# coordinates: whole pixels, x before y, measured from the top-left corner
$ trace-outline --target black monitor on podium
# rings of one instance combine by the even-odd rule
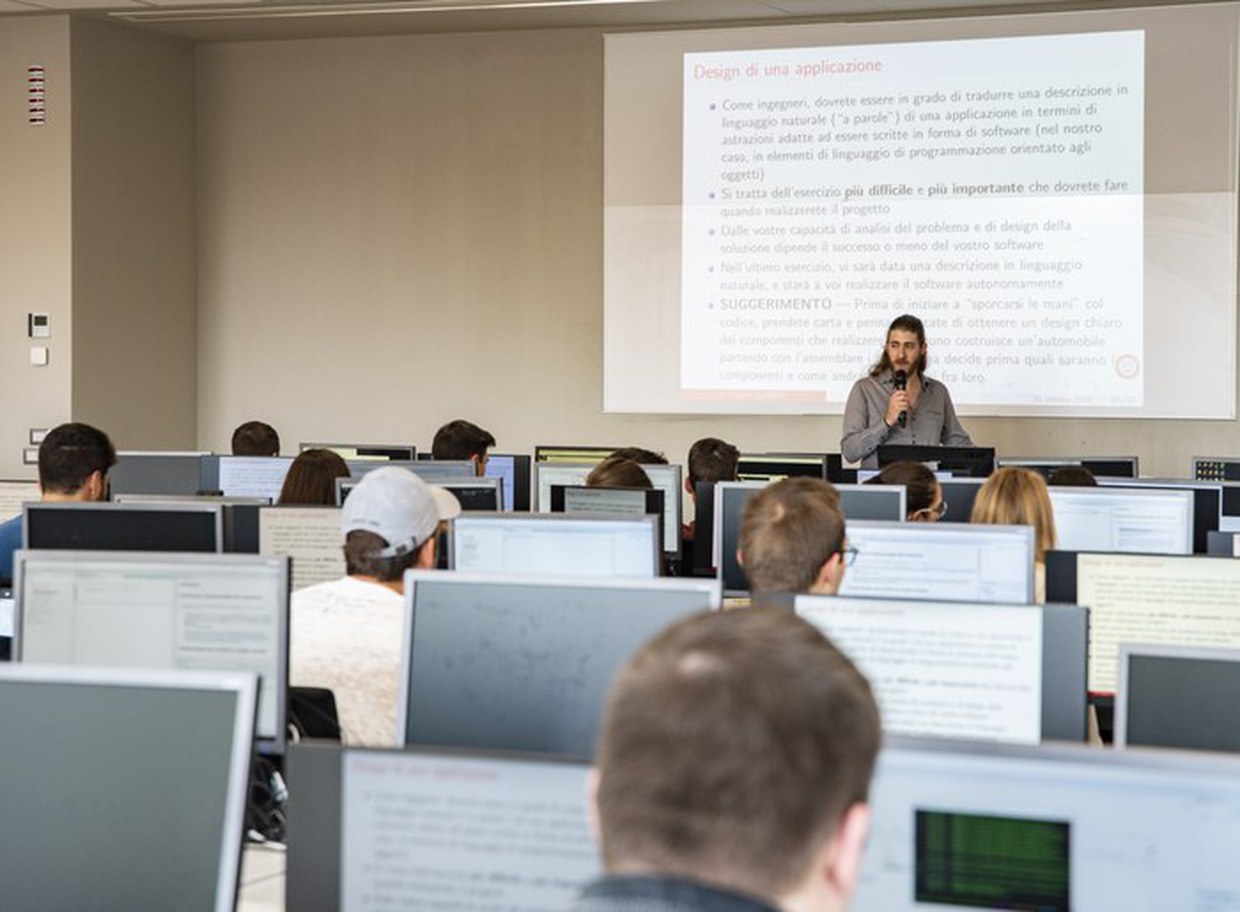
[[[930,464],[939,471],[949,471],[954,475],[970,477],[986,477],[993,473],[995,465],[995,449],[991,447],[962,447],[883,444],[876,449],[878,461],[880,468],[896,462],[909,461]]]

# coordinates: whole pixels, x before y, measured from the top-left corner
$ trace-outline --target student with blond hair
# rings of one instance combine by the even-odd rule
[[[1057,538],[1053,510],[1047,486],[1041,475],[1031,470],[1015,467],[1002,467],[990,476],[978,491],[971,516],[971,523],[1033,526],[1035,534],[1035,601],[1040,604],[1046,601],[1045,552],[1056,548]]]

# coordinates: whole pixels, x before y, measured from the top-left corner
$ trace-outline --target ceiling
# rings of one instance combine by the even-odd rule
[[[72,12],[120,21],[200,41],[238,40],[572,27],[629,28],[727,22],[766,23],[810,19],[866,20],[985,12],[1036,12],[1067,9],[1159,5],[1145,0],[1081,2],[1077,0],[785,0],[382,0],[110,0],[0,0],[0,15]],[[1210,0],[1170,0],[1170,3],[1206,2]]]

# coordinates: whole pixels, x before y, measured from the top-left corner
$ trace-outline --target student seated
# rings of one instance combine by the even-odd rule
[[[286,475],[277,503],[281,505],[315,505],[334,506],[336,502],[336,479],[350,477],[350,470],[343,458],[333,451],[324,449],[309,449],[302,452],[293,460]]]
[[[487,463],[488,449],[496,445],[496,439],[491,433],[472,423],[463,419],[456,419],[440,427],[434,437],[432,444],[432,458],[436,460],[470,460],[474,462],[476,476],[484,477]]]
[[[933,472],[925,464],[909,461],[891,463],[866,483],[873,484],[903,486],[906,490],[906,520],[912,522],[936,522],[946,514],[948,506],[943,497],[942,488]]]
[[[280,451],[280,440],[277,432],[271,425],[256,420],[243,423],[234,430],[231,441],[231,451],[233,456],[278,456]]]
[[[441,522],[460,514],[460,505],[447,490],[428,485],[408,470],[398,467],[383,467],[369,472],[352,490],[342,509],[342,530],[347,577],[294,591],[291,600],[290,633],[290,684],[300,687],[325,687],[334,693],[345,742],[354,744],[389,745],[398,743],[396,725],[398,685],[404,629],[404,570],[411,568],[433,568],[436,564],[436,538]]]
[[[1097,486],[1097,481],[1093,473],[1083,465],[1068,465],[1056,468],[1048,475],[1047,482],[1049,486]]]
[[[737,447],[718,438],[708,437],[697,440],[691,447],[688,453],[684,483],[685,492],[694,508],[694,519],[682,524],[681,567],[686,568],[685,575],[689,575],[694,565],[694,554],[696,530],[696,487],[698,483],[711,483],[736,481],[740,454]],[[709,548],[710,543],[704,543],[704,547]]]
[[[850,661],[814,628],[790,612],[762,609],[695,616],[673,625],[640,650],[618,674],[608,699],[597,756],[594,801],[605,876],[586,887],[574,907],[576,912],[757,912],[846,909],[856,886],[869,823],[868,791],[880,742],[880,717],[870,686]]]
[[[83,423],[67,423],[50,430],[40,445],[38,457],[38,474],[42,502],[91,502],[108,500],[107,472],[116,462],[116,453],[111,441],[103,431]],[[13,552],[22,546],[24,517],[20,514],[0,525],[0,581],[11,585],[13,572]]]
[[[836,490],[827,481],[809,477],[790,477],[769,485],[747,500],[742,516],[737,558],[747,577],[751,596],[758,600],[761,596],[794,593],[835,594],[842,583],[845,566],[851,560],[845,537],[845,524]]]
[[[1026,525],[1034,527],[1035,547],[1035,603],[1042,604],[1046,602],[1045,552],[1055,548],[1057,540],[1053,509],[1046,484],[1041,475],[1031,470],[1010,466],[1000,468],[985,481],[978,492],[971,516],[971,522],[1007,525]]]
[[[599,462],[586,478],[586,486],[597,488],[634,488],[653,489],[653,484],[648,475],[636,461],[623,457],[612,455]]]
[[[631,460],[641,465],[668,465],[668,460],[664,454],[640,447],[630,446],[615,450],[610,456],[617,458]]]

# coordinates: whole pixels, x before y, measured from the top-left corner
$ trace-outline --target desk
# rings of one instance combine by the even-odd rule
[[[261,845],[248,844],[244,847],[238,901],[236,908],[237,912],[285,912],[285,880],[286,854],[283,849],[276,849]]]

